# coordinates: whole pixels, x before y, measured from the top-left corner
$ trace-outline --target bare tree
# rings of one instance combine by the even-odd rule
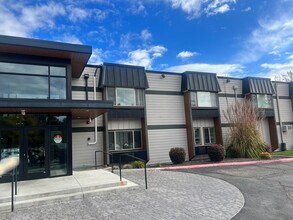
[[[288,82],[292,82],[293,80],[293,73],[291,70],[286,73],[288,74],[282,74],[282,81]]]

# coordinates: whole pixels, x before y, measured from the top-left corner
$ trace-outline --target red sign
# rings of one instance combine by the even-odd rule
[[[55,135],[54,138],[54,142],[57,143],[61,143],[62,141],[62,136],[60,135]]]

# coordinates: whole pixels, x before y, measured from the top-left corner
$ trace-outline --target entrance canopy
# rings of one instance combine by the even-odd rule
[[[0,113],[22,113],[20,112],[31,113],[72,113],[72,119],[85,119],[94,118],[108,111],[113,108],[113,103],[110,101],[94,101],[72,100],[16,100],[2,99],[0,103]]]

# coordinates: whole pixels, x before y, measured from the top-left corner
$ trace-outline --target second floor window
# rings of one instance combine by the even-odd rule
[[[196,92],[190,92],[191,106],[194,107],[217,107],[217,97],[216,93],[208,92],[204,92],[198,91]]]
[[[108,87],[107,90],[107,100],[109,100],[113,101],[115,106],[144,106],[144,90],[140,89],[128,88],[118,88]]]
[[[273,108],[273,106],[272,95],[264,94],[254,94],[253,93],[252,98],[253,105],[258,107],[259,108]]]

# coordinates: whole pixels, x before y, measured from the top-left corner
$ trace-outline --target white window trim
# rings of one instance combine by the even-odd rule
[[[216,132],[214,127],[204,127],[202,128],[203,132],[204,144],[214,144],[216,141],[216,133],[215,132]],[[204,130],[207,129],[208,129],[209,138],[209,142],[205,142],[205,134]],[[211,131],[209,130],[214,129],[214,137],[215,142],[211,142]]]
[[[202,145],[202,133],[201,129],[202,131],[201,127],[194,127],[193,129],[194,143],[197,147],[198,146]],[[195,130],[198,129],[199,131],[199,143],[197,144],[195,140]]]
[[[113,132],[114,134],[114,150],[109,150],[112,151],[127,151],[131,150],[142,149],[142,132],[141,130],[110,130],[107,132]],[[132,132],[132,142],[133,144],[132,148],[126,149],[116,149],[116,133],[119,132],[117,133],[122,132],[120,133],[125,132]],[[139,131],[140,133],[141,138],[140,136],[141,144],[140,142],[141,147],[136,148],[134,145],[135,145],[135,140],[134,133],[135,131]]]

